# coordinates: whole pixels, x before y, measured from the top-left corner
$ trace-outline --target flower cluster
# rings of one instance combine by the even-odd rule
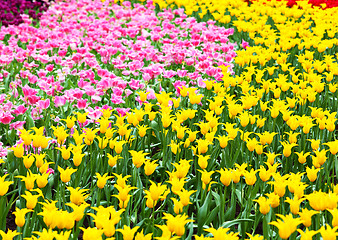
[[[323,9],[330,8],[338,7],[338,2],[335,0],[308,0],[307,2],[313,6],[322,7]],[[281,1],[287,1],[287,5],[288,7],[292,7],[298,4],[296,3],[301,0],[278,0]],[[251,3],[256,0],[245,0],[249,3]]]
[[[9,1],[5,0],[0,0],[0,22],[2,26],[14,25],[18,25],[22,23],[26,20],[27,22],[31,18],[37,20],[42,16],[43,12],[47,10],[49,4],[47,1],[43,2],[39,1],[17,0],[13,0]]]

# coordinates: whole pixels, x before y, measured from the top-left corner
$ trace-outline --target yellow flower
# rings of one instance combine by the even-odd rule
[[[179,193],[178,191],[179,198],[180,196],[180,202],[184,205],[182,206],[186,206],[192,203],[190,201],[190,196],[197,191],[195,190],[193,190],[189,191],[183,188]]]
[[[0,236],[1,236],[3,240],[10,240],[14,239],[14,237],[20,234],[20,233],[15,230],[13,231],[9,229],[8,229],[7,233],[6,233],[1,230],[0,231]]]
[[[292,215],[290,215],[284,216],[280,214],[276,214],[277,216],[281,218],[276,221],[271,222],[268,224],[276,226],[279,230],[279,236],[283,239],[288,239],[291,234],[296,231],[297,227],[301,222],[302,224],[302,220],[298,218],[293,218]],[[280,220],[282,219],[283,221]]]
[[[149,176],[154,173],[154,170],[155,172],[157,166],[158,166],[160,165],[156,163],[156,161],[145,160],[144,170],[146,175]]]
[[[62,182],[66,183],[70,181],[71,179],[71,175],[78,170],[70,168],[68,168],[64,169],[59,166],[58,165],[58,170],[60,173],[60,178]]]
[[[201,169],[203,169],[207,168],[208,164],[208,161],[210,157],[210,155],[202,156],[204,155],[197,155],[198,157],[198,165],[199,165]]]
[[[251,169],[249,173],[249,171],[245,171],[244,174],[246,184],[251,186],[251,185],[255,184],[255,183],[257,179],[256,174],[259,170],[257,170]]]
[[[207,152],[209,147],[210,143],[208,140],[204,139],[197,139],[196,141],[198,145],[197,144],[198,152],[199,154],[203,154]]]
[[[336,140],[334,141],[328,142],[323,144],[323,145],[327,145],[328,146],[331,153],[333,155],[337,154],[338,150],[338,140]]]
[[[132,156],[132,161],[133,163],[136,167],[137,168],[141,167],[145,161],[145,156],[149,154],[150,153],[144,153],[142,149],[141,151],[130,150],[129,152]]]
[[[103,113],[103,117],[108,119],[111,115],[111,113],[112,113],[114,109],[108,109],[110,108],[106,109],[103,109],[99,110]]]
[[[298,162],[302,164],[306,163],[306,157],[310,155],[310,152],[308,152],[304,154],[304,153],[303,151],[299,152],[301,153],[295,152],[297,154],[298,158]]]
[[[326,155],[327,150],[324,150],[324,149],[320,151],[319,150],[315,150],[314,152],[316,156],[312,156],[313,165],[317,168],[318,168],[324,164],[327,158]]]
[[[203,122],[200,122],[193,124],[196,125],[200,127],[200,131],[203,135],[207,134],[210,129],[210,127],[209,123]]]
[[[81,145],[83,142],[84,135],[83,133],[79,134],[81,133],[77,130],[74,130],[74,134],[71,136],[74,138],[76,145]]]
[[[75,124],[76,118],[73,116],[68,116],[67,119],[61,119],[61,120],[66,122],[67,128],[72,129]]]
[[[77,116],[77,120],[82,124],[86,122],[86,118],[88,114],[88,112],[84,113],[76,112]]]
[[[122,233],[123,237],[124,240],[133,240],[134,238],[134,236],[136,232],[139,228],[139,226],[135,226],[134,228],[129,228],[131,227],[125,225],[124,224],[123,229],[119,229],[115,230],[118,231]]]
[[[147,95],[151,92],[143,91],[139,91],[138,93],[140,97],[140,101],[143,102],[145,102],[147,99]]]
[[[166,219],[167,221],[166,226],[167,224],[168,229],[171,233],[175,233],[177,236],[181,236],[184,235],[185,229],[185,225],[190,222],[194,222],[192,221],[194,220],[188,219],[187,220],[188,216],[184,214],[182,215],[178,215],[174,217],[173,215],[166,213],[164,213],[164,215],[163,219]]]
[[[120,125],[116,124],[117,128],[118,126],[118,131],[117,131],[120,136],[125,136],[128,132],[128,126],[129,128],[130,124],[124,124]]]
[[[173,200],[174,206],[174,210],[175,214],[179,214],[182,213],[183,209],[183,204],[181,202],[174,198],[171,198],[172,202]]]
[[[72,215],[73,213],[74,220],[78,222],[79,221],[84,217],[84,211],[87,207],[91,206],[89,204],[84,202],[84,203],[80,204],[82,205],[77,205],[73,203],[67,203],[65,204],[73,209]]]
[[[102,138],[99,136],[97,136],[98,142],[99,142],[98,145],[100,149],[102,149],[106,148],[106,147],[108,144],[108,139],[104,137]]]
[[[144,137],[148,129],[150,129],[148,126],[140,125],[138,126],[137,127],[139,136],[142,137]]]
[[[35,189],[37,190],[33,190],[39,193],[38,195],[32,195],[31,192],[27,191],[26,190],[25,195],[22,195],[22,197],[26,199],[26,207],[29,209],[34,209],[37,203],[39,197],[42,196],[43,198],[43,195],[40,189]]]
[[[114,147],[114,149],[117,154],[120,154],[122,152],[124,144],[128,142],[124,140],[121,141],[115,141],[114,144],[115,142]],[[111,146],[110,147],[111,149]]]
[[[111,122],[108,118],[102,117],[100,119],[96,120],[99,124],[100,122],[100,133],[105,134],[107,132],[109,125]]]
[[[218,171],[221,175],[220,178],[220,182],[221,181],[223,185],[228,186],[230,185],[232,179],[231,170],[227,169],[220,169],[222,170],[217,170],[217,173]]]
[[[82,152],[74,152],[74,149],[73,151],[73,162],[76,167],[78,167],[82,162],[82,158],[86,155],[81,153]]]
[[[313,151],[318,150],[320,143],[321,140],[319,139],[315,140],[317,139],[308,139],[306,140],[311,142],[311,147]]]
[[[25,156],[23,156],[23,161],[25,168],[29,169],[32,165],[35,159],[34,158],[30,153],[29,155]]]
[[[289,157],[291,154],[291,150],[294,146],[298,146],[298,144],[294,143],[290,143],[286,141],[282,142],[279,142],[282,144],[283,148],[283,154],[285,157]]]
[[[177,143],[173,140],[171,140],[171,142],[168,146],[170,147],[171,151],[173,154],[177,154],[177,152],[180,148],[180,144],[181,146],[182,142],[181,143]]]
[[[220,147],[223,148],[227,147],[229,139],[230,140],[231,140],[229,136],[221,135],[217,137],[216,136],[216,140],[217,138],[220,144]]]
[[[111,154],[107,153],[108,159],[108,163],[110,167],[114,167],[116,164],[118,159],[121,158],[119,155],[113,156]]]
[[[330,225],[327,224],[324,226],[323,226],[318,230],[321,235],[323,239],[324,240],[335,240],[338,235],[337,231],[338,227],[338,226],[331,228]],[[326,226],[326,230],[325,227],[325,226]]]
[[[290,210],[292,214],[297,215],[299,211],[299,207],[301,203],[302,202],[306,199],[304,198],[299,198],[296,196],[295,195],[294,199],[290,199],[289,197],[286,197],[285,203],[286,202],[290,204]]]
[[[58,144],[60,144],[61,145],[69,135],[65,129],[64,126],[60,126],[56,127],[52,126],[51,127],[54,131],[54,135],[57,139]]]
[[[297,230],[301,235],[301,236],[300,240],[312,240],[314,235],[315,235],[320,232],[318,231],[308,230],[308,228],[306,232],[305,232],[300,229],[297,229]]]
[[[167,186],[165,185],[161,185],[161,183],[156,184],[156,183],[150,180],[151,184],[151,185],[148,192],[148,190],[144,190],[144,191],[146,194],[147,195],[146,198],[150,199],[156,203],[160,198],[161,200],[164,198],[165,198],[164,193],[166,192],[167,188]],[[150,208],[152,208],[151,206]]]
[[[151,240],[152,238],[152,234],[154,233],[150,233],[146,235],[143,234],[143,229],[142,231],[136,234],[135,239],[136,240]]]
[[[269,193],[265,195],[269,198],[271,205],[271,207],[274,208],[278,207],[280,203],[280,198],[278,194],[271,192],[273,193]]]
[[[317,178],[317,173],[322,169],[320,168],[315,169],[313,165],[312,168],[306,167],[306,171],[308,179],[312,182],[314,182]]]
[[[115,184],[114,186],[119,192],[119,194],[117,195],[111,195],[119,199],[119,204],[120,208],[126,208],[130,199],[130,197],[129,192],[134,189],[138,189],[136,187],[132,187],[128,185],[124,186],[126,187],[122,187],[119,185]]]
[[[19,130],[20,132],[20,137],[23,141],[23,144],[27,146],[29,146],[31,144],[32,140],[32,136],[29,132],[31,131],[26,131],[25,129],[21,129]]]
[[[227,234],[230,229],[231,228],[227,228],[219,227],[218,229],[212,228],[205,229],[203,230],[209,232],[214,236],[214,240],[222,240],[229,234]]]
[[[106,183],[106,181],[112,178],[114,177],[112,176],[108,176],[107,177],[108,173],[106,173],[102,176],[98,173],[96,173],[97,181],[97,186],[101,189],[103,189]]]
[[[75,204],[78,205],[82,204],[89,195],[84,195],[84,191],[85,192],[89,189],[80,189],[80,187],[78,187],[75,189],[72,187],[67,187],[67,188],[70,192],[70,201]]]
[[[267,162],[272,165],[273,165],[276,157],[281,155],[282,154],[277,154],[269,152],[270,153],[264,153],[267,157]]]
[[[25,208],[23,209],[16,208],[15,212],[12,213],[15,215],[15,224],[19,227],[23,227],[25,223],[25,217],[26,213],[31,212],[33,212],[33,210]]]
[[[256,147],[259,143],[256,139],[257,138],[253,138],[251,139],[249,138],[244,141],[246,141],[246,145],[248,149],[250,152],[254,151]]]
[[[270,179],[270,178],[272,174],[269,170],[266,170],[264,166],[260,166],[259,172],[259,176],[262,181],[265,182]]]
[[[204,190],[205,188],[211,181],[211,175],[216,171],[211,171],[209,172],[204,169],[202,170],[197,170],[202,173],[201,178],[202,183],[203,182],[202,187]]]
[[[86,229],[82,227],[79,228],[83,231],[83,240],[89,240],[98,239],[96,240],[102,239],[103,229],[91,228],[86,228]]]
[[[39,168],[43,165],[45,156],[46,156],[45,152],[44,154],[31,154],[35,157],[36,161],[35,164],[37,168]]]
[[[13,150],[15,157],[20,158],[22,158],[24,154],[24,149],[23,144],[25,143],[21,143],[17,145],[17,146],[9,148],[11,150]]]
[[[90,146],[96,137],[96,133],[100,130],[98,129],[87,129],[89,128],[83,130],[85,131],[84,135],[85,138],[85,142],[88,146],[89,144]]]
[[[26,177],[22,176],[17,176],[17,178],[21,178],[23,180],[20,180],[25,182],[25,186],[27,190],[30,190],[34,188],[34,184],[36,179],[36,175],[34,174],[33,174],[29,169]]]
[[[268,184],[274,185],[274,193],[276,193],[279,197],[283,197],[285,194],[286,189],[285,189],[287,185],[286,181],[276,181],[274,182],[268,182]]]
[[[54,162],[49,162],[45,161],[43,165],[39,168],[39,172],[42,174],[47,172],[48,169],[50,164],[54,164]]]
[[[61,155],[64,160],[68,160],[70,158],[71,152],[71,147],[66,148],[65,146],[60,146],[62,147],[58,147],[54,148],[57,149],[61,151]]]
[[[258,203],[260,207],[260,211],[263,215],[267,215],[265,214],[269,213],[271,207],[270,206],[271,204],[271,200],[269,199],[264,198],[266,197],[260,197],[256,200],[252,200]]]
[[[332,219],[332,225],[333,227],[337,227],[338,225],[338,209],[336,208],[332,209],[328,209],[328,210],[331,214],[333,218]]]
[[[248,240],[264,240],[264,237],[260,235],[256,234],[257,235],[252,235],[249,233],[246,234],[249,236],[249,239],[245,239]]]
[[[42,175],[36,175],[36,182],[39,189],[40,187],[40,189],[45,187],[48,183],[48,181],[49,173],[45,172],[46,173],[42,173]]]
[[[303,222],[301,223],[306,227],[310,227],[312,223],[312,216],[320,212],[318,211],[313,210],[309,210],[305,208],[301,210],[303,211],[298,213],[301,218]]]
[[[192,162],[192,160],[188,160],[182,159],[178,162],[180,163],[173,163],[173,164],[175,167],[176,171],[171,174],[174,176],[175,176],[180,179],[183,178],[185,178],[189,171],[191,166],[190,162]]]
[[[8,191],[10,185],[14,183],[13,181],[5,181],[5,178],[9,175],[7,174],[3,175],[5,176],[0,177],[0,196],[4,196]]]
[[[183,188],[185,183],[185,178],[182,178],[180,179],[176,177],[174,177],[170,180],[166,182],[170,183],[172,185],[171,190],[173,193],[177,195]]]

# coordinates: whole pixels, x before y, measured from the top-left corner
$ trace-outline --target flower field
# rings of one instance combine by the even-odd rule
[[[335,1],[217,0],[202,1],[156,0],[150,1],[65,0],[42,4],[25,2],[18,10],[6,1],[0,2],[5,10],[1,13],[0,48],[0,239],[77,239],[158,240],[181,239],[249,240],[276,239],[336,239],[338,226],[338,142],[337,138],[338,24]]]

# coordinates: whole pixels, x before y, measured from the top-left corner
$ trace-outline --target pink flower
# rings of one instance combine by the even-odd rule
[[[200,77],[199,79],[198,77],[198,86],[202,88],[205,88],[206,87],[206,83],[204,81],[206,80]]]
[[[23,105],[19,105],[14,111],[14,112],[16,115],[20,115],[24,114],[27,110],[27,108]]]
[[[16,129],[14,130],[23,129],[23,125],[27,122],[25,121],[19,121],[15,122],[11,124],[10,125],[10,129]]]
[[[6,157],[7,155],[7,149],[3,147],[3,144],[0,140],[0,158]]]
[[[120,96],[112,95],[111,100],[113,104],[119,104],[124,103],[124,99],[123,101],[122,96]]]
[[[185,77],[186,76],[188,71],[186,70],[177,70],[177,75],[180,77]]]
[[[5,101],[6,97],[6,94],[1,94],[0,97],[0,104],[1,104]]]
[[[39,100],[38,103],[39,108],[43,109],[47,109],[50,105],[50,99],[45,99],[47,100]]]
[[[85,109],[87,106],[87,101],[89,100],[85,99],[79,99],[77,102],[77,108],[80,109]]]
[[[34,120],[38,120],[42,118],[43,116],[41,115],[42,111],[42,110],[37,108],[33,108],[31,112],[31,115]]]
[[[117,95],[118,96],[122,96],[123,91],[124,90],[118,87],[113,89],[113,94]]]
[[[0,122],[4,124],[9,124],[14,118],[11,114],[10,112],[2,112],[2,115],[0,112]]]
[[[46,70],[50,72],[53,71],[54,67],[54,65],[53,64],[49,64],[46,66]]]
[[[125,96],[127,97],[133,93],[131,90],[127,89],[125,89]]]
[[[65,97],[61,96],[55,96],[54,103],[55,107],[59,107],[65,105],[66,101]]]
[[[100,118],[103,114],[99,109],[95,109],[95,110],[90,107],[89,107],[87,111],[88,113],[88,117],[92,119],[92,120],[96,120]]]
[[[114,109],[118,112],[119,116],[125,116],[127,112],[128,113],[130,109],[131,108],[116,108]]]
[[[48,168],[46,172],[46,173],[50,174],[54,174],[54,170],[52,168]]]
[[[241,44],[244,49],[245,49],[249,46],[248,42],[247,42],[243,40],[242,39],[242,44]]]

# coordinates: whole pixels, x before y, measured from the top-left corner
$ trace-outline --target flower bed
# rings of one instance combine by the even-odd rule
[[[285,2],[274,1],[254,2],[249,6],[244,0],[200,3],[163,1],[149,1],[144,4],[126,2],[115,4],[105,1],[72,1],[54,3],[41,17],[39,30],[31,26],[28,18],[18,26],[3,27],[0,32],[1,48],[2,87],[0,121],[2,162],[0,183],[1,235],[22,237],[31,239],[47,237],[61,239],[296,239],[318,237],[326,239],[336,238],[338,190],[335,180],[337,172],[337,155],[336,114],[338,65],[337,60],[337,36],[334,9],[322,10],[302,2],[302,8],[288,8]],[[9,219],[14,213],[17,229],[8,229],[5,216]]]

